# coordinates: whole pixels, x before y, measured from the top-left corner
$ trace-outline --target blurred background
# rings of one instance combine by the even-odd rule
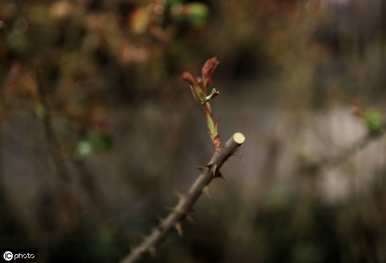
[[[380,128],[385,105],[386,57],[386,2],[381,0],[209,0],[205,1],[163,0],[59,0],[1,0],[0,9],[0,248],[35,248],[41,262],[117,262],[149,231],[177,200],[177,193],[185,191],[197,176],[197,166],[205,164],[210,156],[212,148],[202,112],[194,102],[186,84],[180,80],[180,73],[187,70],[198,75],[206,58],[217,56],[221,63],[214,76],[214,86],[222,92],[213,102],[214,114],[218,118],[220,134],[224,140],[237,130],[246,134],[247,142],[222,168],[226,181],[215,181],[211,186],[211,199],[204,195],[196,206],[193,223],[184,223],[184,237],[171,233],[155,257],[145,257],[143,262],[227,262],[386,262],[386,175],[385,142]]]

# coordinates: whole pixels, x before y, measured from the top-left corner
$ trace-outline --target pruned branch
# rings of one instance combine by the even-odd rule
[[[177,204],[172,210],[160,223],[142,242],[132,249],[129,255],[122,260],[122,263],[134,263],[147,253],[153,254],[157,247],[167,235],[171,229],[175,228],[179,232],[181,232],[181,222],[188,218],[193,209],[194,205],[202,194],[205,188],[210,184],[213,179],[221,177],[220,169],[227,160],[237,149],[240,146],[245,142],[245,136],[240,132],[234,134],[226,143],[224,146],[214,153],[207,165],[203,167],[202,172],[189,189],[186,194],[180,196],[179,202]]]
[[[235,133],[223,146],[218,131],[218,124],[213,115],[210,100],[220,93],[214,88],[209,92],[208,90],[209,86],[212,82],[212,76],[219,63],[218,59],[214,57],[207,60],[202,68],[200,77],[195,77],[189,72],[182,73],[182,79],[188,82],[191,91],[194,99],[203,109],[206,119],[211,140],[214,146],[214,153],[208,163],[200,169],[201,173],[186,193],[179,196],[179,200],[175,207],[170,212],[149,235],[144,238],[142,242],[132,249],[130,253],[122,260],[122,263],[130,263],[137,262],[141,257],[147,253],[154,254],[157,247],[170,231],[174,227],[178,233],[182,235],[182,223],[185,219],[189,219],[195,204],[201,195],[207,190],[209,185],[213,179],[222,177],[220,170],[222,166],[228,159],[245,141],[245,136],[239,132]]]

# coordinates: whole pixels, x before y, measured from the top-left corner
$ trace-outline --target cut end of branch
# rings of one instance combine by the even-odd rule
[[[246,138],[243,133],[239,132],[235,132],[237,133],[234,133],[232,139],[233,137],[234,142],[240,145],[244,143],[246,139]]]

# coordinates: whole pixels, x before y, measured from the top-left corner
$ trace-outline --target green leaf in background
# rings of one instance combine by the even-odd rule
[[[107,151],[112,149],[113,145],[112,139],[110,135],[93,131],[95,132],[90,132],[86,137],[79,141],[77,146],[76,153],[80,158],[84,158],[96,152],[100,152]]]
[[[204,25],[206,23],[208,16],[209,13],[208,8],[206,5],[199,3],[193,3],[185,5],[188,10],[189,18],[190,21],[193,25],[198,26]]]
[[[23,53],[27,51],[29,44],[27,36],[25,30],[22,26],[18,27],[13,28],[11,32],[9,32],[6,36],[6,42],[9,49],[17,53]]]
[[[80,158],[84,158],[92,154],[93,150],[91,143],[87,140],[83,140],[79,141],[77,146],[76,153]]]
[[[382,115],[379,111],[373,110],[368,110],[363,113],[363,119],[366,127],[370,133],[374,134],[378,134],[382,132],[383,131],[382,124]]]
[[[196,2],[192,2],[194,3],[184,4],[176,4],[171,6],[171,11],[173,18],[177,20],[178,21],[184,21],[189,23],[194,26],[198,27],[203,25],[206,23],[209,13],[208,7],[204,4]]]
[[[113,145],[112,140],[112,139],[109,135],[95,132],[96,133],[91,133],[89,137],[89,140],[93,147],[96,151],[106,151],[111,149]]]
[[[131,22],[130,24],[131,28],[135,33],[140,34],[145,33],[148,28],[150,24],[151,20],[151,12],[149,12],[149,10],[145,8],[139,8],[135,11],[134,11],[131,17]]]

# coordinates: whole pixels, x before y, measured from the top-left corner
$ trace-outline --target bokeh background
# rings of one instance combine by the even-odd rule
[[[226,262],[386,262],[386,174],[385,143],[379,126],[384,114],[386,70],[386,2],[382,0],[216,0],[209,1],[159,0],[59,0],[1,0],[0,8],[0,248],[35,248],[41,262],[117,262],[149,231],[177,200],[177,193],[185,191],[197,176],[197,168],[208,160],[212,150],[203,115],[180,76],[185,69],[198,74],[206,58],[217,56],[221,63],[214,77],[214,86],[223,93],[213,101],[214,112],[219,121],[220,134],[225,139],[237,130],[246,134],[247,142],[223,169],[226,181],[215,181],[210,187],[211,197],[203,196],[196,206],[193,223],[183,223],[184,237],[172,232],[154,257],[145,257],[142,262]],[[357,149],[356,145],[370,132],[370,137]]]

